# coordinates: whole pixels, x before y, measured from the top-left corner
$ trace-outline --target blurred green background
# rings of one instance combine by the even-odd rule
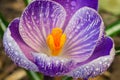
[[[2,43],[2,38],[4,31],[9,23],[11,21],[15,18],[20,16],[22,12],[25,7],[29,2],[31,0],[0,0],[0,80],[42,80],[44,77],[44,80],[72,80],[72,78],[64,76],[65,77],[59,77],[51,78],[47,76],[43,76],[42,74],[33,72],[31,71],[27,71],[23,69],[16,66],[8,57],[8,56],[5,55]],[[120,80],[120,47],[120,0],[99,0],[99,12],[103,19],[106,27],[106,34],[110,36],[114,39],[115,43],[116,51],[116,55],[114,60],[112,64],[108,70],[100,76],[98,76],[89,80]],[[77,80],[82,80],[80,79],[79,79]]]

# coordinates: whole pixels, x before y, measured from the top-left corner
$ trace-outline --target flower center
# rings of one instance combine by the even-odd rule
[[[51,32],[48,36],[46,42],[47,40],[47,44],[51,51],[51,55],[54,56],[58,56],[60,54],[61,50],[65,43],[66,39],[66,34],[63,34],[63,32],[61,28],[53,28]]]

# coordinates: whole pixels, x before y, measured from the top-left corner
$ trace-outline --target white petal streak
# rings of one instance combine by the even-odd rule
[[[27,58],[26,57],[22,51],[19,46],[13,38],[12,36],[11,38],[11,33],[9,29],[10,28],[8,28],[5,33],[4,35],[3,42],[5,49],[6,53],[12,60],[13,62],[14,60],[14,64],[15,63],[19,66],[20,66],[29,70],[38,71],[39,71],[37,66],[31,61]]]
[[[20,20],[20,29],[19,27],[20,34],[23,39],[25,42],[25,43],[38,52],[41,52],[41,49],[44,50],[42,49],[46,50],[47,48],[46,39],[49,34],[50,34],[51,30],[55,27],[59,27],[63,28],[61,27],[65,24],[64,23],[66,16],[66,12],[63,7],[59,4],[53,1],[45,0],[47,1],[34,1],[30,4],[28,6],[23,13],[22,16]],[[46,52],[45,50],[44,52]]]
[[[103,29],[102,27],[104,26],[100,24],[102,24],[102,20],[99,14],[93,9],[88,7],[84,7],[80,9],[73,15],[73,16],[67,26],[65,30],[65,34],[67,35],[67,39],[66,43],[64,47],[63,54],[68,56],[72,58],[74,58],[74,56],[76,56],[80,55],[78,56],[81,57],[78,61],[82,62],[83,61],[87,59],[92,55],[94,48],[95,50],[95,46],[96,46],[98,41],[100,40],[101,36],[103,36],[103,30],[101,30],[101,28]],[[86,56],[88,57],[83,58],[83,55]],[[73,55],[73,56],[69,56],[69,55]]]

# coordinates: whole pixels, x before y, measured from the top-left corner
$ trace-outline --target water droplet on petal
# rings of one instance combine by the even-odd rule
[[[76,8],[72,7],[70,8],[73,10]]]
[[[75,1],[71,1],[71,6],[76,6],[76,2]]]

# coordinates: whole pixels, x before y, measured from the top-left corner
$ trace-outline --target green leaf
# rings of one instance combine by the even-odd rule
[[[39,73],[31,71],[26,70],[26,71],[28,75],[30,80],[43,80],[43,75]]]
[[[2,38],[5,30],[6,30],[7,27],[9,23],[5,20],[1,13],[0,14],[0,38]]]
[[[2,29],[0,25],[0,38],[2,38],[4,33],[4,31]]]
[[[73,80],[73,78],[72,77],[64,76],[63,75],[62,80]]]
[[[120,55],[120,50],[117,50],[116,53],[116,55]]]
[[[107,35],[112,36],[120,35],[120,20],[117,21],[113,23],[109,26],[107,27],[106,32]]]
[[[2,31],[5,31],[7,26],[5,25],[1,18],[0,19],[0,27]]]
[[[43,80],[44,76],[44,75],[38,72],[35,73],[39,76],[39,79]]]
[[[120,50],[120,46],[116,46],[115,48],[116,52],[118,50]]]
[[[27,6],[31,1],[32,0],[24,0],[25,5]]]
[[[8,26],[9,22],[6,20],[5,19],[0,11],[0,19],[5,26]]]

